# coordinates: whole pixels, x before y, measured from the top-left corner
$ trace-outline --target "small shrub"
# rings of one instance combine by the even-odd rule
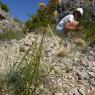
[[[0,40],[8,40],[15,39],[19,39],[23,37],[24,37],[24,33],[21,31],[15,32],[17,31],[10,30],[6,30],[2,33],[0,33]]]
[[[95,42],[95,21],[93,20],[91,8],[90,6],[85,6],[84,9],[84,14],[81,20],[81,26],[83,27],[82,31],[83,31],[86,39],[93,42],[94,40]]]
[[[32,28],[32,20],[27,20],[29,21],[26,21],[24,29],[24,33],[29,32],[31,32]]]
[[[18,23],[22,23],[23,22],[16,17],[14,17],[13,20]]]
[[[9,11],[9,9],[7,5],[1,2],[0,1],[0,5],[1,9],[7,12]]]

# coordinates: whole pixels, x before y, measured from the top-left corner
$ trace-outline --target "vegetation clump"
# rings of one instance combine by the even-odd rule
[[[19,39],[25,36],[23,32],[21,31],[17,31],[9,30],[5,29],[3,33],[0,33],[0,40],[5,41],[15,39]]]
[[[7,4],[5,4],[0,1],[0,5],[1,9],[5,11],[5,12],[9,12],[9,8],[8,8]]]

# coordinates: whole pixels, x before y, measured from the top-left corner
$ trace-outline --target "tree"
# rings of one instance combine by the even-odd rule
[[[38,9],[37,13],[32,16],[32,18],[29,18],[31,19],[27,21],[26,24],[26,28],[28,31],[32,31],[29,29],[36,29],[41,27],[45,27],[49,24],[53,24],[54,20],[53,18],[53,14],[52,11],[53,11],[50,5],[40,4],[40,8]]]

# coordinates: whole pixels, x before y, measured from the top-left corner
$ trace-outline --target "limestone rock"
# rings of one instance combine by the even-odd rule
[[[91,95],[95,95],[95,89],[93,90],[88,94]]]
[[[85,47],[86,45],[85,41],[82,39],[79,38],[75,40],[75,43],[79,46]]]
[[[13,18],[11,15],[8,15],[10,14],[4,11],[0,8],[0,33],[4,32],[6,30],[21,31],[21,29],[23,26],[23,24],[17,23]]]

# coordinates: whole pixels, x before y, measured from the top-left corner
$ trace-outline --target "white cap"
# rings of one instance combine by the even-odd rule
[[[43,2],[39,3],[40,8],[42,6],[46,7],[45,6],[47,5]]]
[[[83,9],[81,8],[77,8],[76,11],[78,11],[82,14],[80,15],[83,15]]]

